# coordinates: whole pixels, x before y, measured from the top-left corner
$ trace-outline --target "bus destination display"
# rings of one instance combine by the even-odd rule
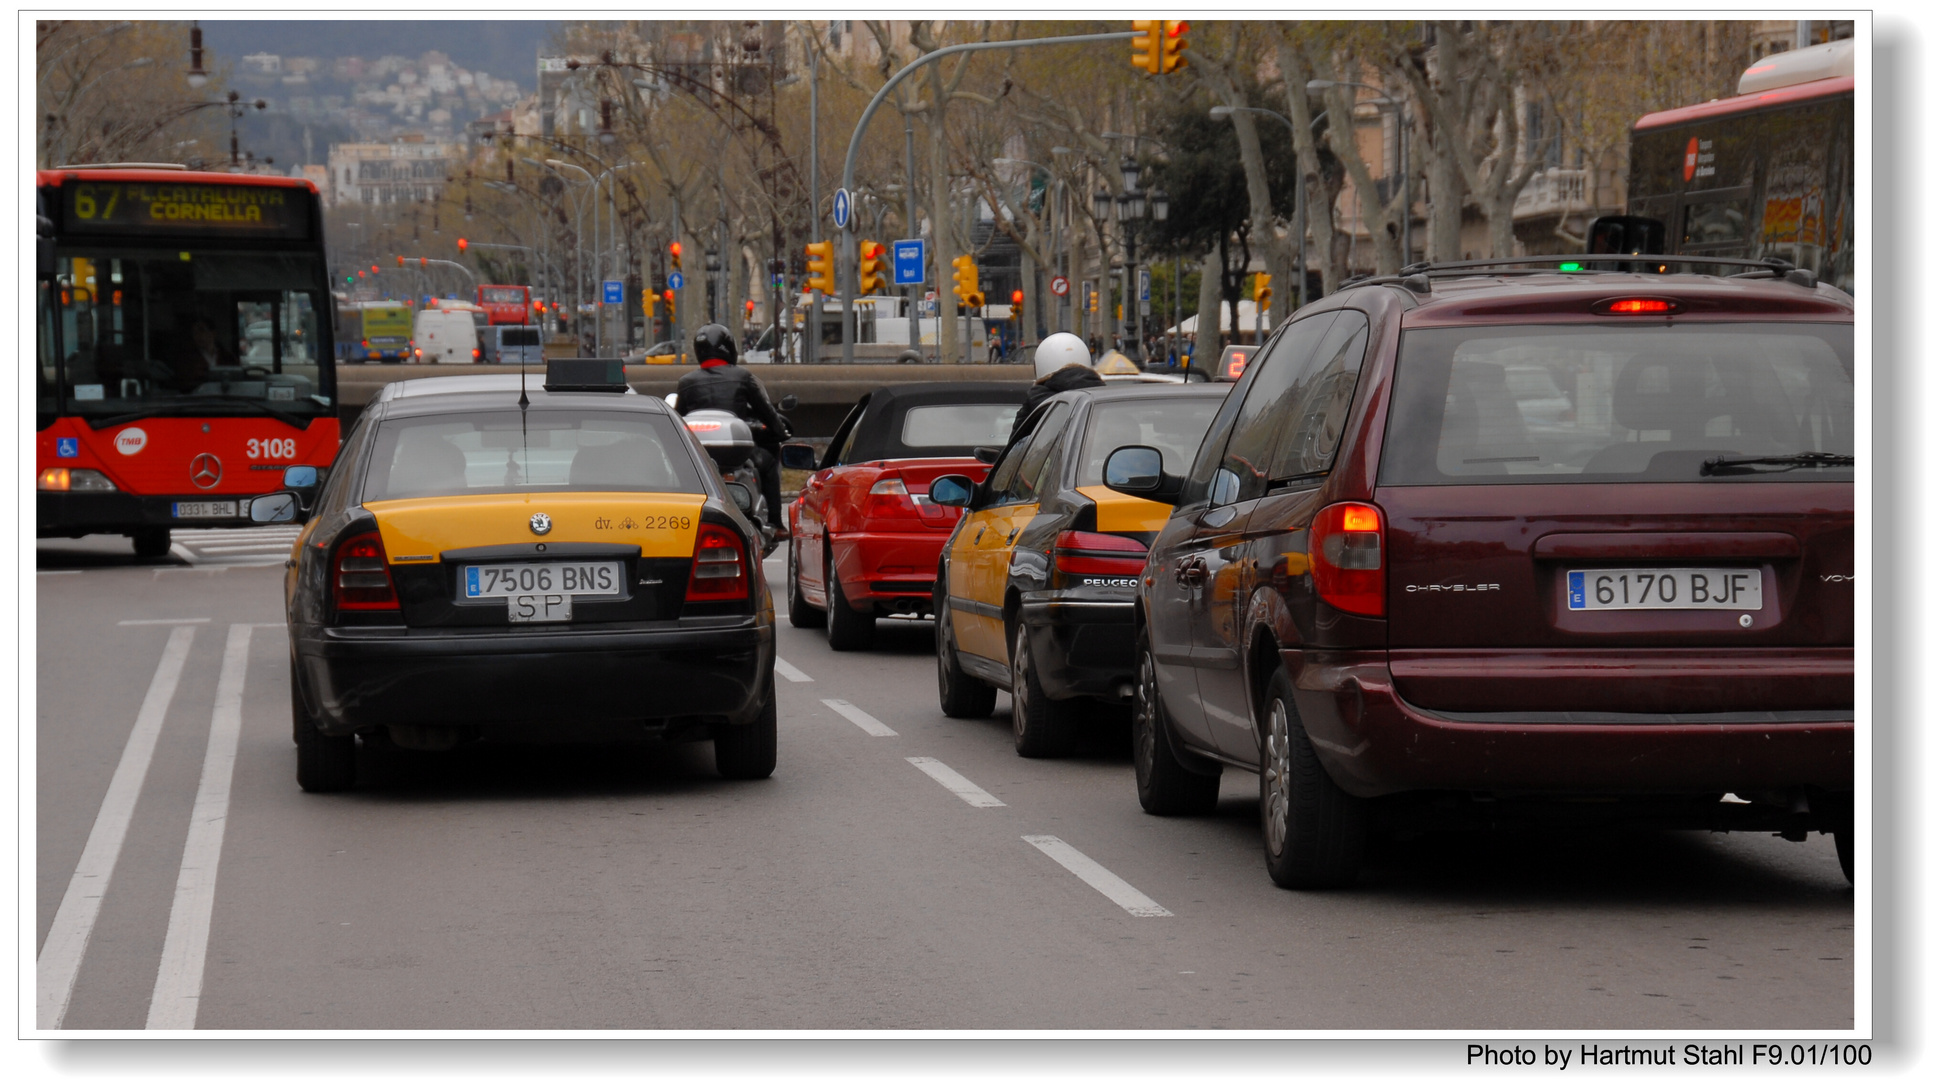
[[[64,184],[67,229],[75,233],[172,236],[177,235],[225,236],[270,239],[304,239],[309,235],[308,193],[299,188],[277,186],[97,181]]]

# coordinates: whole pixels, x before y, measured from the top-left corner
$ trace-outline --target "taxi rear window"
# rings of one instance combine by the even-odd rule
[[[666,415],[609,411],[532,410],[524,417],[515,409],[398,418],[379,424],[361,502],[445,496],[519,493],[537,491],[705,493],[703,482],[681,442],[684,437]]]
[[[1164,470],[1179,476],[1185,472],[1223,399],[1219,396],[1199,395],[1190,398],[1144,399],[1097,403],[1090,413],[1085,446],[1074,482],[1077,487],[1101,485],[1105,459],[1114,449],[1128,445],[1146,445],[1162,451]]]

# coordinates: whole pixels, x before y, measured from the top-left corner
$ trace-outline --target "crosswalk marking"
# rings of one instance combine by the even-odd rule
[[[58,1029],[62,1024],[78,971],[131,821],[165,717],[175,692],[197,630],[183,625],[172,630],[161,659],[37,961],[37,1021],[42,1030]]]
[[[174,899],[146,1024],[147,1029],[194,1029],[199,1008],[218,871],[240,731],[243,698],[253,624],[231,624],[220,671],[205,758],[184,847]]]
[[[265,526],[245,528],[178,530],[172,534],[172,552],[190,565],[226,565],[247,566],[274,565],[283,562],[302,530],[301,526]]]

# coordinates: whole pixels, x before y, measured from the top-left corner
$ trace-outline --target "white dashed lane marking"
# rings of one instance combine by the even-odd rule
[[[981,788],[956,771],[936,759],[929,757],[908,757],[906,760],[934,779],[944,787],[974,807],[1002,807],[1006,804]]]
[[[798,683],[814,681],[811,677],[786,661],[779,657],[775,661],[775,671],[789,681]]]
[[[210,622],[210,618],[206,617],[196,618],[152,619],[140,619],[120,620],[117,625],[123,627],[205,624]]]
[[[1171,917],[1172,913],[1104,867],[1057,837],[1049,835],[1025,835],[1022,839],[1035,846],[1055,861],[1132,915],[1150,917]]]
[[[830,699],[823,699],[822,703],[846,718],[870,735],[882,737],[897,736],[896,732],[869,714],[846,701]]]

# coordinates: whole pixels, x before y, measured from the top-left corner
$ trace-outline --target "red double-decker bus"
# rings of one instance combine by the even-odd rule
[[[476,286],[476,303],[486,311],[488,325],[527,325],[530,321],[529,301],[530,291],[528,286],[487,284]]]
[[[37,524],[40,537],[128,534],[140,556],[164,555],[172,528],[247,526],[252,497],[281,490],[286,466],[331,464],[340,444],[329,289],[318,192],[309,181],[283,177],[198,173],[164,167],[73,167],[37,173]]]

